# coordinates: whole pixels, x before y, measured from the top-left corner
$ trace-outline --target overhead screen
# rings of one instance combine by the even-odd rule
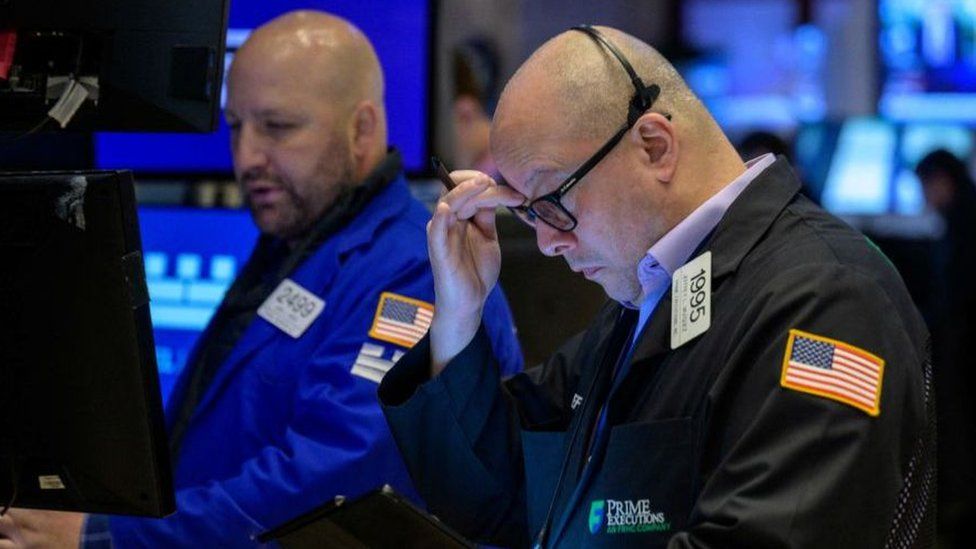
[[[923,122],[901,123],[880,118],[866,117],[850,119],[840,124],[820,124],[803,128],[797,136],[797,163],[812,188],[820,190],[819,197],[825,208],[840,215],[916,215],[922,213],[925,205],[920,183],[914,173],[915,166],[926,154],[940,148],[946,149],[962,158],[969,158],[976,147],[972,130],[965,125],[942,122]]]
[[[362,29],[374,44],[384,69],[390,142],[402,151],[406,169],[410,171],[423,171],[428,156],[429,64],[431,30],[429,0],[375,0],[368,2],[353,0],[281,0],[273,2],[258,0],[236,0],[231,2],[227,38],[226,66],[250,31],[278,15],[296,9],[320,9],[345,17]],[[171,174],[198,173],[231,173],[228,129],[222,116],[217,131],[211,134],[100,133],[95,136],[95,163],[98,168],[124,168],[146,173]],[[222,92],[222,107],[225,96]]]
[[[682,5],[684,23],[682,34],[685,45],[696,54],[688,59],[677,59],[678,68],[696,93],[701,97],[724,129],[733,132],[746,132],[757,128],[774,129],[791,129],[801,122],[819,121],[825,116],[824,69],[830,46],[823,27],[815,23],[799,24],[800,4],[789,0],[741,0],[718,2],[711,0],[686,0]]]
[[[896,120],[938,120],[976,124],[976,2],[968,0],[879,0],[879,57],[882,68],[882,82],[879,110],[883,116]]]

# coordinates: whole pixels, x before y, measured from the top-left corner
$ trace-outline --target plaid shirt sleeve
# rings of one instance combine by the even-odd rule
[[[112,544],[111,533],[109,529],[109,518],[105,515],[88,515],[85,520],[82,530],[79,547],[82,549],[112,549]]]

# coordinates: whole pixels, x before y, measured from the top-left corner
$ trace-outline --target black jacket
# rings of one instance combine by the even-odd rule
[[[667,293],[641,333],[627,373],[608,405],[609,442],[587,473],[585,453],[626,331],[622,306],[609,302],[585,332],[570,341],[544,364],[500,383],[483,332],[436,378],[428,381],[429,347],[424,340],[397,364],[379,387],[386,415],[416,484],[435,514],[473,538],[520,546],[537,537],[557,488],[546,543],[565,546],[772,547],[881,547],[904,540],[906,546],[923,545],[931,539],[934,451],[927,331],[894,268],[869,241],[798,194],[799,184],[782,158],[758,176],[735,201],[701,250],[713,252],[711,329],[676,350],[670,350],[671,298]],[[855,346],[884,359],[879,414],[875,417],[849,404],[781,386],[789,330],[798,329]]]

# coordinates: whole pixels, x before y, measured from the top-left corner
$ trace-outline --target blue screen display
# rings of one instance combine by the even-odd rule
[[[797,143],[797,163],[813,189],[821,189],[820,198],[825,208],[839,215],[863,216],[892,214],[903,215],[917,215],[923,212],[925,203],[921,185],[914,173],[915,166],[926,154],[942,147],[962,158],[968,158],[976,148],[976,141],[970,129],[965,125],[940,122],[898,123],[879,118],[850,118],[838,127],[812,126],[800,132]]]
[[[886,117],[897,120],[954,121],[976,123],[976,2],[969,0],[879,0],[879,52],[884,76],[878,110]]]
[[[246,210],[197,209],[140,207],[139,217],[159,375],[163,399],[167,399],[191,349],[213,314],[226,291],[248,258],[259,233]]]
[[[680,3],[685,23],[682,30],[682,38],[697,54],[691,59],[678,61],[678,68],[690,86],[703,101],[725,130],[747,132],[758,128],[773,129],[791,129],[799,123],[822,120],[826,113],[826,98],[824,86],[824,68],[831,46],[826,30],[818,24],[795,25],[799,17],[799,3],[788,0],[765,0],[716,2],[712,0],[686,0]]]
[[[231,3],[229,18],[225,70],[235,50],[243,42],[250,30],[285,12],[297,9],[320,9],[344,17],[358,26],[371,40],[383,65],[386,84],[386,105],[389,121],[389,139],[402,153],[406,169],[412,171],[425,171],[428,155],[428,99],[430,20],[429,0],[377,0],[366,2],[351,0],[286,0],[282,1],[236,0]],[[99,169],[130,169],[142,172],[169,173],[191,173],[232,172],[228,129],[221,116],[218,130],[211,134],[96,133],[95,138],[95,162]],[[226,95],[222,91],[221,108]]]

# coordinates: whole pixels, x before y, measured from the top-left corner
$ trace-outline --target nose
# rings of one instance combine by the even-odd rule
[[[234,167],[239,179],[248,173],[265,168],[268,162],[268,157],[266,149],[261,139],[250,124],[241,123],[236,132],[232,132],[232,148]]]
[[[545,255],[552,257],[563,255],[574,247],[576,243],[576,236],[572,231],[568,232],[560,231],[552,227],[539,219],[535,225],[538,249]]]

